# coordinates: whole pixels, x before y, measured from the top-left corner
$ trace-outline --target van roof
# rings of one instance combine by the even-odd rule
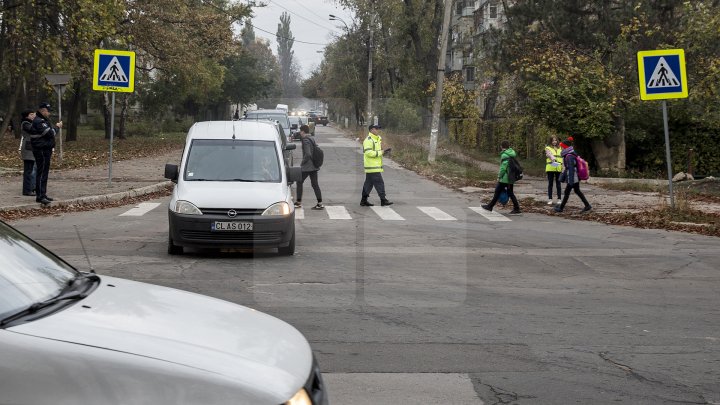
[[[262,140],[275,141],[279,137],[273,121],[259,121],[251,120],[247,121],[239,120],[234,121],[208,121],[195,123],[190,129],[187,136],[188,139],[231,139],[234,132],[236,139],[247,140]]]

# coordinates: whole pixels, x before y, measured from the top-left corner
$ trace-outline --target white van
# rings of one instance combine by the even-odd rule
[[[185,247],[198,248],[238,248],[277,247],[280,254],[293,256],[295,248],[294,208],[290,187],[291,182],[300,181],[302,175],[299,167],[290,167],[286,157],[297,145],[288,144],[273,121],[216,121],[195,123],[189,130],[180,165],[167,164],[165,168],[165,177],[176,183],[169,204],[169,229],[168,254],[182,254]]]
[[[290,107],[286,104],[277,104],[276,107],[277,110],[283,110],[287,115]]]

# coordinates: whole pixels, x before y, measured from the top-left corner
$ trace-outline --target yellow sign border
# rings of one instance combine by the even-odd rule
[[[684,49],[669,49],[665,50],[638,51],[637,58],[639,79],[640,95],[641,100],[675,99],[688,97],[688,88]],[[668,93],[648,94],[647,91],[647,84],[645,74],[645,62],[644,58],[647,56],[679,56],[680,78],[682,85],[682,90],[679,92]]]
[[[108,50],[102,49],[96,49],[94,53],[93,78],[93,90],[100,91],[127,92],[134,92],[135,66],[135,52],[131,51]],[[128,87],[111,86],[99,85],[99,77],[101,73],[99,71],[99,63],[100,55],[106,55],[130,57],[130,68],[128,73],[129,77]]]

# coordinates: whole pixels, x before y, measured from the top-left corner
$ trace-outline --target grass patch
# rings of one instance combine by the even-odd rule
[[[720,180],[712,178],[706,178],[706,179],[673,183],[673,190],[676,197],[695,200],[720,203]],[[669,193],[667,183],[657,184],[629,181],[630,182],[608,183],[596,183],[595,186],[608,190],[638,192],[656,192],[665,194]]]
[[[80,127],[77,141],[63,142],[63,162],[60,164],[59,153],[59,141],[56,147],[51,166],[52,169],[70,169],[107,163],[109,154],[109,140],[104,139],[104,131],[91,129],[90,127]],[[113,160],[116,161],[140,157],[152,156],[161,151],[165,151],[182,148],[185,142],[186,132],[174,132],[172,133],[163,133],[152,136],[135,136],[124,139],[113,138]],[[23,164],[18,150],[19,140],[6,136],[0,139],[0,167],[22,170]]]
[[[497,174],[479,169],[476,165],[450,155],[438,155],[434,163],[428,162],[428,152],[424,147],[410,142],[405,142],[403,136],[394,136],[385,134],[386,141],[384,146],[392,146],[392,159],[406,168],[440,183],[455,188],[469,186],[488,187],[488,182],[495,183]]]

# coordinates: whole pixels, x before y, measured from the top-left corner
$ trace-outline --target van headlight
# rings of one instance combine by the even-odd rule
[[[290,206],[287,202],[283,201],[274,204],[267,208],[261,215],[264,216],[288,216],[291,212]]]
[[[202,212],[195,205],[188,201],[182,200],[178,200],[172,208],[171,206],[173,212],[180,214],[191,215],[202,215]]]
[[[308,394],[304,388],[301,388],[291,399],[287,401],[284,405],[313,405],[313,404]]]

